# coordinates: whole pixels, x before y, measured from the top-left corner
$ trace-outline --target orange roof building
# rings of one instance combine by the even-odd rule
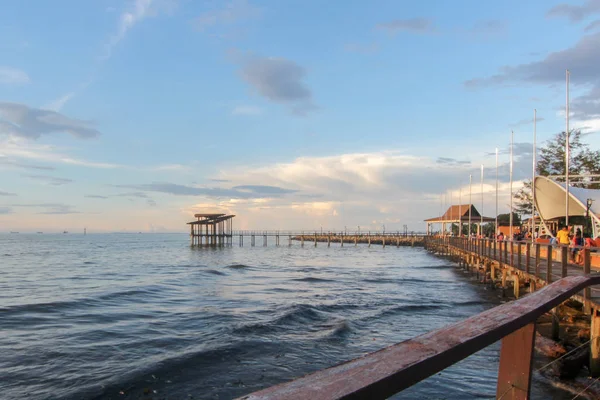
[[[447,224],[461,224],[468,224],[470,219],[471,224],[477,224],[478,235],[480,232],[482,223],[494,222],[495,218],[482,216],[472,203],[463,205],[451,205],[443,215],[439,217],[436,217],[425,220],[427,227],[427,234],[431,234],[431,224],[441,224],[441,232],[445,235],[447,231]],[[462,232],[461,228],[458,232]]]

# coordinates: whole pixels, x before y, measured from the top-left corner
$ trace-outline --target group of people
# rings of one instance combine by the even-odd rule
[[[594,240],[593,238],[583,236],[581,229],[578,229],[573,236],[568,227],[564,226],[561,230],[557,232],[551,240],[551,244],[555,245],[557,244],[570,246],[571,250],[571,262],[578,264],[583,264],[583,256],[581,250],[582,247],[595,248],[600,246],[600,236]]]

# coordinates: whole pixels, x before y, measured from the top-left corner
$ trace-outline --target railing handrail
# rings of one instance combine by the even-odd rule
[[[521,299],[495,307],[462,321],[391,346],[330,368],[313,373],[298,379],[262,390],[239,398],[244,400],[305,399],[319,400],[361,398],[378,399],[386,398],[415,384],[424,379],[433,375],[535,321],[539,317],[586,287],[600,283],[600,276],[583,275],[563,278]]]

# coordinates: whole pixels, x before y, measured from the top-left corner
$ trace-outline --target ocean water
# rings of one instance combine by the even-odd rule
[[[433,256],[420,248],[333,245],[277,247],[270,243],[268,247],[191,248],[186,234],[125,234],[52,235],[0,234],[0,399],[230,399],[362,355],[465,318],[499,304],[497,294],[476,283],[448,261]],[[400,399],[494,399],[499,353],[498,343],[393,397]],[[533,398],[569,398],[573,397],[534,380]]]

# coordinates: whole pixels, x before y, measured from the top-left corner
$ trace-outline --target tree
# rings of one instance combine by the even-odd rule
[[[571,177],[571,175],[600,174],[600,150],[592,151],[587,144],[581,142],[581,130],[574,130],[570,132],[569,143],[570,157],[569,168],[569,176],[570,186],[595,189],[600,189],[600,184],[591,182],[592,179],[585,177]],[[546,142],[545,146],[540,148],[536,171],[538,175],[544,176],[557,175],[563,175],[563,178],[555,178],[558,182],[565,182],[565,153],[566,135],[563,131]],[[522,188],[512,195],[516,201],[514,209],[515,212],[522,215],[532,215],[532,207],[531,180],[526,180]]]
[[[499,227],[500,226],[509,226],[510,224],[510,215],[511,214],[508,213],[504,214],[499,214],[497,217]],[[519,214],[515,212],[513,212],[513,226],[521,226],[522,224],[521,218]]]

